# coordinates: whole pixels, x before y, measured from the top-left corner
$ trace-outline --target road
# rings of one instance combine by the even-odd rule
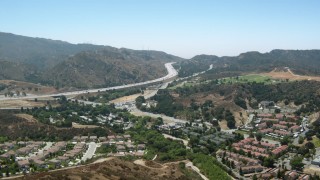
[[[91,142],[87,144],[89,146],[86,152],[81,159],[81,160],[85,162],[87,160],[92,158],[97,148],[97,144],[95,142]]]
[[[138,109],[134,106],[134,107],[130,109],[130,113],[137,116],[149,116],[153,118],[157,118],[160,117],[162,118],[164,123],[184,123],[188,122],[187,120],[179,119],[173,118],[175,117],[171,117],[164,115],[160,114],[156,114],[148,112],[145,112]]]
[[[176,62],[170,62],[172,63],[167,63],[166,62],[165,67],[167,70],[167,75],[163,77],[156,79],[143,82],[130,84],[117,86],[105,88],[93,89],[84,90],[68,92],[58,93],[54,94],[40,95],[34,95],[19,97],[0,97],[0,101],[3,100],[22,99],[30,99],[47,97],[58,96],[66,96],[83,94],[88,93],[93,93],[111,90],[121,89],[126,88],[144,85],[150,84],[167,80],[172,78],[178,75],[178,73],[174,68],[172,65],[173,64]]]

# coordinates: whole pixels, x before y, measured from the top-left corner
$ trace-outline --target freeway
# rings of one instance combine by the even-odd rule
[[[0,101],[3,100],[22,99],[30,99],[47,97],[60,96],[66,96],[83,94],[88,93],[92,93],[105,91],[112,90],[121,89],[138,86],[150,84],[158,82],[161,82],[172,78],[178,75],[178,73],[172,65],[173,64],[176,62],[172,62],[170,63],[166,63],[165,66],[168,72],[166,76],[156,79],[143,82],[130,84],[117,86],[105,88],[93,89],[84,90],[68,92],[59,93],[55,94],[39,95],[34,95],[19,97],[0,97]]]

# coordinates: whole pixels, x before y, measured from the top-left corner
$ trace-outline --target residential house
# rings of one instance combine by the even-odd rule
[[[287,145],[283,145],[277,148],[272,151],[272,154],[277,155],[281,154],[282,153],[288,149],[288,146]]]
[[[288,180],[295,180],[299,178],[297,177],[301,176],[295,171],[288,171],[286,172],[285,173],[285,179]]]

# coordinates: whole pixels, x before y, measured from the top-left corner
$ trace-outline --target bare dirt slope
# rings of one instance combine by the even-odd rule
[[[139,165],[132,162],[122,160],[117,158],[113,158],[112,161],[107,161],[100,163],[91,164],[86,166],[64,170],[42,173],[31,175],[26,176],[19,178],[28,180],[41,179],[62,180],[66,179],[71,180],[89,179],[100,180],[113,180],[128,179],[151,180],[158,180],[191,179],[183,174],[180,169],[178,164],[167,164],[158,168],[156,166],[152,167]]]
[[[294,74],[290,69],[283,69],[275,68],[274,70],[268,73],[264,73],[261,75],[269,76],[275,79],[280,79],[297,80],[311,80],[320,81],[320,77],[316,76],[307,76]]]

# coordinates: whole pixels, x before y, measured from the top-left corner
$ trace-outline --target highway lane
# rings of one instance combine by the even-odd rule
[[[156,79],[143,82],[130,84],[117,86],[105,88],[93,89],[84,90],[68,92],[58,93],[54,94],[40,95],[35,95],[20,97],[0,97],[0,101],[3,100],[25,99],[30,99],[47,97],[58,96],[66,96],[83,94],[88,93],[102,92],[103,91],[113,90],[126,88],[138,86],[150,84],[167,80],[174,77],[178,75],[178,73],[172,65],[173,64],[176,62],[170,62],[172,63],[167,63],[166,62],[165,67],[167,70],[167,75],[163,77]]]

